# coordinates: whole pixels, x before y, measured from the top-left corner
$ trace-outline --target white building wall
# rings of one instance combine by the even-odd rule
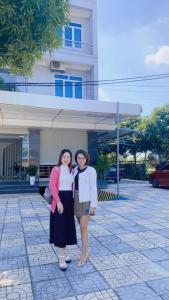
[[[71,150],[73,154],[73,158],[75,153],[78,149],[83,149],[87,151],[87,131],[71,130],[58,129],[56,130],[41,130],[40,135],[40,164],[43,165],[49,164],[50,165],[56,164],[60,152],[63,148],[67,148]]]
[[[81,0],[72,0],[71,3],[72,5],[70,11],[70,21],[76,23],[80,23],[82,26],[82,48],[74,48],[62,46],[57,49],[53,50],[52,54],[46,53],[41,61],[37,62],[33,68],[31,78],[27,78],[27,82],[54,82],[54,74],[50,70],[50,61],[53,60],[58,61],[64,63],[66,69],[65,73],[68,75],[73,75],[82,76],[84,81],[98,81],[98,67],[97,44],[97,22],[96,1],[92,0],[83,1]],[[30,93],[34,93],[50,95],[54,95],[54,87],[38,87],[29,86],[19,88],[20,91]],[[89,99],[93,99],[98,100],[98,90],[97,86],[88,86],[90,85],[84,87],[83,94],[83,98]],[[24,79],[18,77],[18,81],[24,81]],[[64,45],[64,39],[63,42]]]
[[[49,67],[43,65],[39,65],[35,64],[33,68],[33,73],[31,79],[29,79],[29,82],[36,83],[34,82],[42,83],[46,82],[47,83],[54,83],[54,75],[56,74],[51,72]],[[50,95],[54,96],[55,94],[55,87],[51,85],[52,86],[40,86],[36,85],[38,86],[30,86],[26,87],[26,92],[29,93],[46,95]],[[79,70],[76,69],[72,66],[71,68],[67,68],[67,73],[63,74],[66,75],[66,74],[71,75],[80,76],[82,77],[84,81],[88,81],[93,80],[93,74],[91,71]],[[84,86],[83,89],[83,98],[86,99],[93,99],[95,93],[91,90],[90,86]],[[24,86],[19,88],[21,92],[25,92],[25,88]]]

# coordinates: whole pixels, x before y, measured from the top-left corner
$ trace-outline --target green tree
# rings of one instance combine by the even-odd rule
[[[7,67],[10,73],[16,74],[18,73],[30,76],[32,67],[36,60],[40,59],[45,52],[50,51],[54,48],[58,47],[61,41],[61,38],[57,28],[61,28],[68,22],[69,4],[69,0],[24,0],[20,1],[16,0],[0,0],[0,67]]]
[[[100,154],[97,158],[97,159],[95,167],[98,173],[98,177],[99,179],[103,179],[104,177],[105,171],[111,167],[112,166],[113,158],[112,156],[107,154],[108,153],[104,153]]]
[[[146,119],[145,126],[145,133],[151,142],[152,146],[152,148],[156,154],[157,153],[159,156],[163,156],[165,160],[169,160],[169,105],[164,105],[154,110],[150,116]]]

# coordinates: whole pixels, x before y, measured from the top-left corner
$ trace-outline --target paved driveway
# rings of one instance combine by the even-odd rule
[[[80,254],[80,238],[77,246],[69,247],[68,251],[72,257],[73,261],[68,267],[67,273],[61,272],[58,267],[56,251],[48,242],[49,211],[48,206],[39,195],[0,195],[0,234],[1,238],[0,251],[0,299],[27,300],[38,299],[51,300],[57,299],[78,300],[112,299],[117,300],[169,300],[169,190],[153,189],[145,184],[129,184],[123,183],[122,191],[129,194],[129,200],[120,201],[112,201],[99,203],[96,216],[92,218],[90,225],[90,235],[89,239],[90,259],[85,267],[78,268],[76,264]],[[80,237],[78,226],[77,228],[78,239]]]

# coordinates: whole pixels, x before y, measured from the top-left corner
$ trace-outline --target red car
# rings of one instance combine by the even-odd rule
[[[153,185],[152,186],[156,188],[160,186],[162,186],[169,187],[169,163],[167,163],[156,171],[152,172],[149,177],[149,183]]]

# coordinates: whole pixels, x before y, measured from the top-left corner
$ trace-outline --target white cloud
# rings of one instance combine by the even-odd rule
[[[161,46],[156,53],[152,54],[150,54],[146,55],[145,59],[145,63],[148,64],[153,64],[157,65],[164,64],[169,64],[169,46],[165,45],[163,46]]]

